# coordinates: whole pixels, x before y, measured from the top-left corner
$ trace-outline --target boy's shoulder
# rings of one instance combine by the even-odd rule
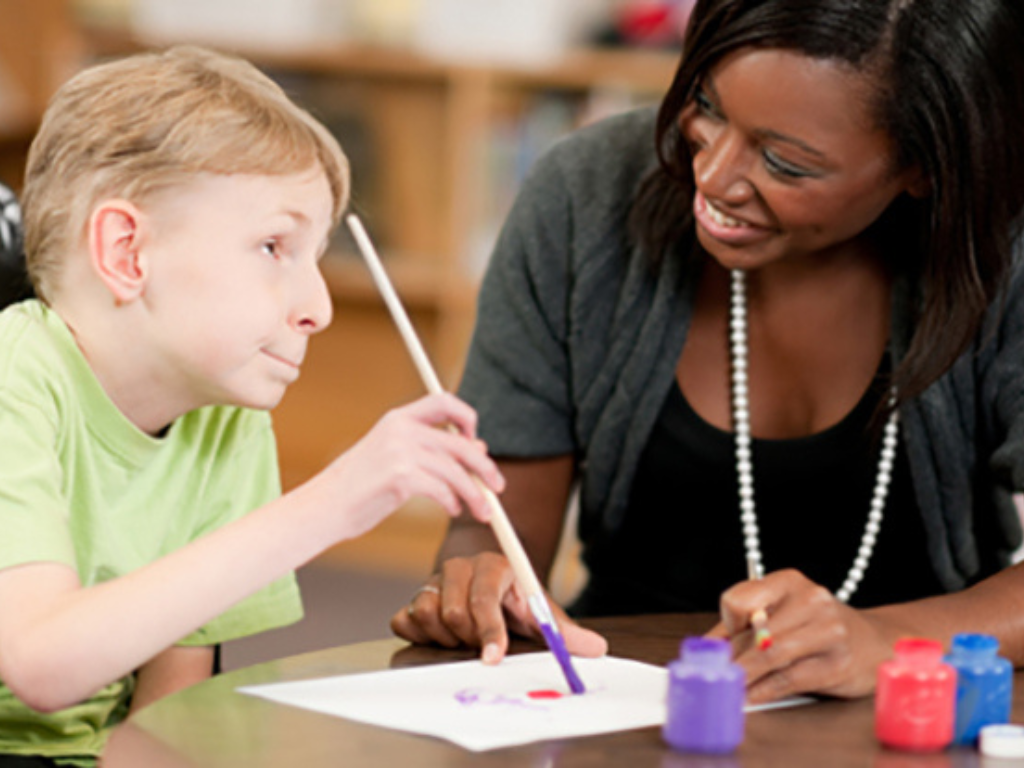
[[[56,368],[62,367],[66,342],[71,339],[70,333],[56,314],[37,299],[30,299],[9,306],[0,312],[0,390],[19,389],[25,385],[38,383],[37,378]],[[60,339],[62,333],[67,335],[67,340]]]

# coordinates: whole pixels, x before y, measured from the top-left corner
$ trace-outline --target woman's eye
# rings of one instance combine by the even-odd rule
[[[810,170],[782,159],[770,150],[764,149],[762,153],[766,167],[772,175],[794,178],[803,178],[816,176],[817,174]]]
[[[720,118],[721,115],[716,106],[707,95],[703,89],[697,88],[694,94],[693,100],[699,112],[704,115],[715,118]]]
[[[279,243],[275,240],[268,240],[263,243],[262,248],[266,254],[276,259],[279,255]]]

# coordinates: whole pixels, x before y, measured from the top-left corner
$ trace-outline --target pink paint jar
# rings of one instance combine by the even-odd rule
[[[894,647],[895,657],[880,665],[878,670],[875,709],[876,736],[882,744],[893,749],[924,752],[941,750],[951,743],[953,737],[956,706],[956,673],[953,667],[943,662],[943,647],[938,641],[920,638],[898,640]]]

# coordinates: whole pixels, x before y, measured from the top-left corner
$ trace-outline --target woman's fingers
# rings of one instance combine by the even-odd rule
[[[507,654],[510,632],[539,640],[543,637],[524,597],[518,588],[507,559],[499,553],[485,552],[470,558],[453,558],[443,563],[441,572],[415,594],[408,605],[393,616],[390,626],[396,634],[414,643],[434,643],[449,647],[463,645],[481,648],[481,658],[486,663],[497,663]],[[581,627],[570,619],[558,605],[551,603],[553,615],[561,630],[568,651],[574,655],[593,657],[604,655],[608,648],[606,640],[595,632]]]
[[[843,696],[865,695],[873,689],[876,665],[888,652],[886,637],[869,614],[849,608],[824,588],[795,571],[780,571],[757,581],[744,582],[726,590],[721,600],[722,622],[712,631],[731,638],[736,659],[746,670],[750,701],[767,701],[799,693],[809,692]],[[766,610],[773,643],[765,649],[754,647],[751,618],[757,609]]]
[[[551,607],[556,621],[559,625],[569,653],[573,655],[593,658],[605,655],[608,650],[608,644],[606,639],[592,630],[582,627],[569,617],[560,606],[552,603]]]
[[[513,576],[507,561],[501,554],[487,552],[470,558],[453,558],[445,561],[439,575],[429,582],[434,588],[419,592],[405,609],[398,611],[392,619],[392,630],[401,637],[416,643],[436,643],[449,647],[464,645],[483,648],[486,661],[498,661],[505,655],[508,642],[508,628],[505,621],[503,606],[513,587]]]
[[[517,625],[522,618],[517,609],[520,602],[514,579],[514,575],[505,557],[492,553],[486,553],[479,558],[480,565],[470,586],[468,606],[476,628],[481,649],[481,658],[486,663],[493,664],[499,662],[507,652],[509,628],[506,622],[506,605]]]
[[[417,591],[404,611],[399,613],[407,622],[414,637],[406,638],[421,644],[436,643],[451,648],[458,647],[461,643],[460,639],[446,627],[440,618],[441,588],[435,584],[428,584]]]

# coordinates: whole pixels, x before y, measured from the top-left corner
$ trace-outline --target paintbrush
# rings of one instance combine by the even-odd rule
[[[767,626],[767,615],[765,609],[759,608],[752,613],[750,620],[751,625],[754,631],[754,644],[759,650],[764,651],[771,647],[773,640],[770,632]],[[756,562],[747,558],[748,580],[756,580],[760,578],[760,572]]]
[[[530,563],[526,553],[496,495],[479,478],[473,477],[485,496],[491,509],[490,525],[521,589],[525,594],[530,609],[541,630],[548,647],[555,656],[573,693],[582,693],[586,690],[573,666],[562,635],[558,627],[540,582]],[[346,222],[401,335],[424,384],[431,394],[441,394],[444,390],[366,231],[358,217],[350,213],[346,218]]]

